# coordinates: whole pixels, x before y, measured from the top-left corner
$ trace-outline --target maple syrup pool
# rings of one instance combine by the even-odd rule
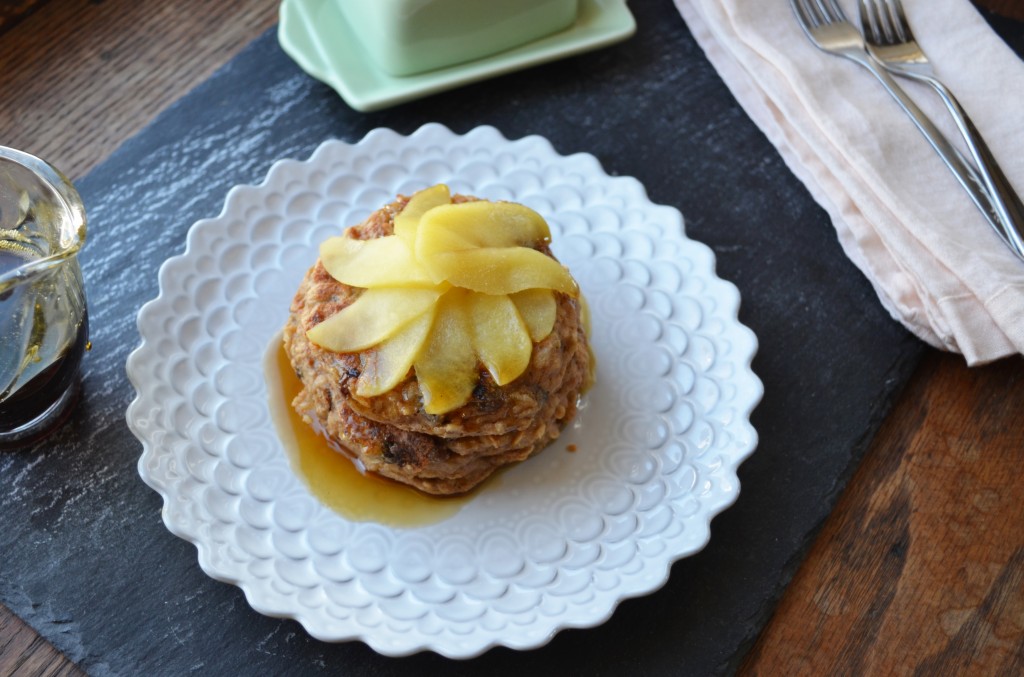
[[[308,425],[290,404],[303,386],[292,368],[279,333],[272,340],[265,353],[264,366],[271,418],[293,469],[315,497],[332,510],[351,521],[371,521],[395,527],[419,527],[440,522],[453,516],[479,492],[498,481],[499,472],[470,493],[449,497],[436,497],[372,473],[364,473],[344,450],[338,448]]]

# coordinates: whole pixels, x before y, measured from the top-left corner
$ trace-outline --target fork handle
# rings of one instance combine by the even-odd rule
[[[957,99],[947,87],[934,77],[923,75],[913,75],[909,76],[923,81],[934,89],[947,107],[979,168],[982,179],[992,199],[992,205],[1003,224],[1006,237],[1019,256],[1024,256],[1024,237],[1021,232],[1024,227],[1024,207],[1019,196],[1014,190],[983,138]]]
[[[881,83],[907,114],[953,174],[1000,238],[1004,241],[1019,258],[1024,259],[1024,250],[1018,250],[1010,240],[993,200],[978,173],[949,142],[942,133],[896,82],[881,63],[867,51],[858,49],[843,54],[868,69]]]

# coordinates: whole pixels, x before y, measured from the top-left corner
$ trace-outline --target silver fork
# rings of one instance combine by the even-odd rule
[[[1024,206],[970,118],[951,91],[937,78],[929,60],[915,39],[900,0],[859,0],[861,22],[870,52],[890,72],[927,84],[933,88],[947,107],[980,171],[981,177],[992,199],[992,203],[1003,224],[1007,241],[1019,256],[1024,257],[1024,236],[1020,233],[1024,225]]]
[[[900,87],[879,62],[869,53],[863,36],[846,18],[842,10],[834,0],[790,0],[798,21],[808,38],[822,51],[847,58],[868,69],[880,82],[912,120],[960,183],[991,226],[1003,240],[1007,241],[998,212],[994,209],[989,195],[976,171],[950,143],[941,132]]]

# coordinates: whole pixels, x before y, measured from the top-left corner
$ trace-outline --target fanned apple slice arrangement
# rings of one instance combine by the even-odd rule
[[[534,344],[550,335],[556,320],[555,290],[578,298],[579,290],[571,275],[558,261],[534,248],[551,242],[549,226],[537,212],[515,203],[479,201],[452,204],[449,188],[442,184],[415,193],[394,221],[394,235],[364,241],[338,235],[320,245],[321,263],[338,282],[364,290],[353,303],[307,332],[308,338],[320,347],[339,353],[361,352],[362,368],[355,394],[366,398],[394,389],[414,368],[427,414],[444,414],[469,401],[478,378],[478,363],[484,366],[499,386],[512,382],[528,368]]]

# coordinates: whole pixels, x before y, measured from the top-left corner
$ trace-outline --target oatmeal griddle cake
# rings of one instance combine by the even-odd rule
[[[352,303],[362,291],[334,280],[319,261],[307,273],[294,297],[284,335],[285,349],[304,388],[292,404],[299,414],[369,470],[433,494],[454,494],[470,490],[503,465],[524,460],[549,444],[575,415],[577,398],[589,379],[590,357],[577,300],[555,291],[557,314],[553,332],[534,346],[527,371],[511,383],[498,387],[482,364],[478,366],[478,382],[468,403],[448,413],[434,416],[423,411],[420,390],[413,369],[397,387],[382,395],[366,398],[354,394],[366,353],[334,353],[311,343],[305,332]],[[351,238],[368,239],[393,234],[393,220],[409,200],[401,197],[347,232]],[[453,203],[474,199],[455,195]]]

